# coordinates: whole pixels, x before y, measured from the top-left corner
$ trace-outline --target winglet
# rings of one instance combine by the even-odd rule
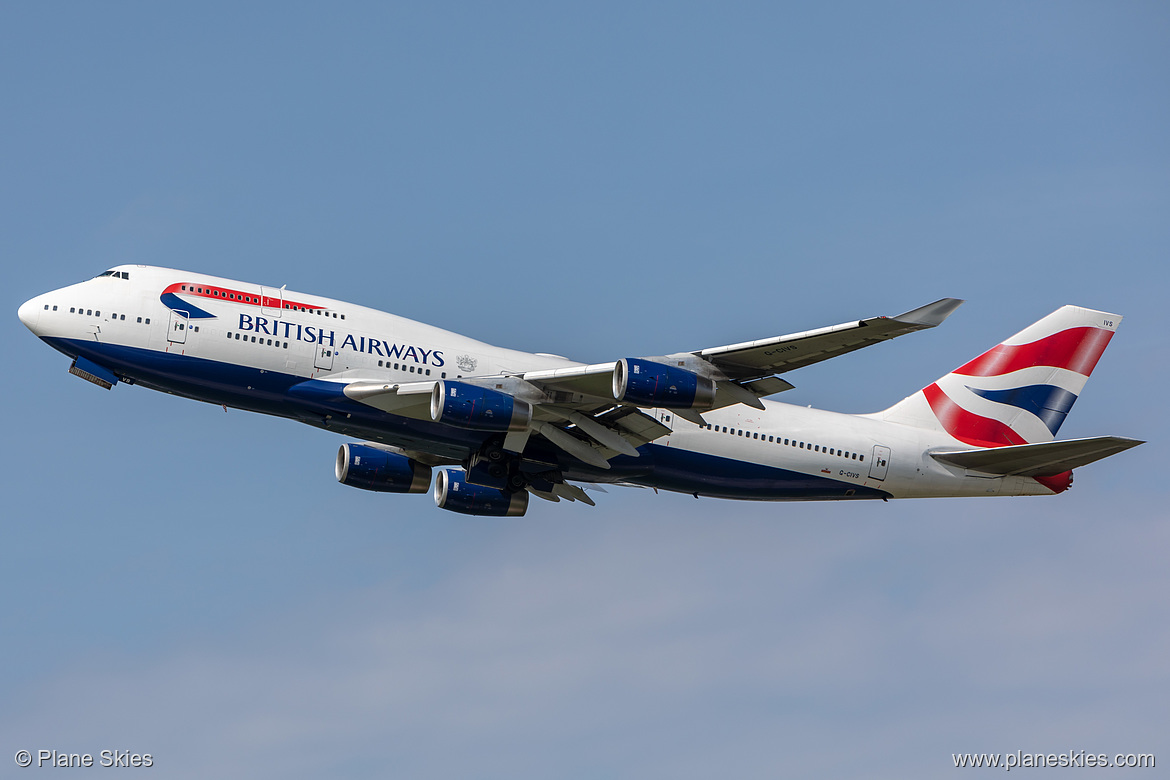
[[[964,303],[963,299],[944,298],[937,301],[893,317],[893,320],[926,328],[934,327],[940,324],[954,312],[958,307]]]

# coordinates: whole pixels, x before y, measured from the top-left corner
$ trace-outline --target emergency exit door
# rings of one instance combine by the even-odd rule
[[[887,446],[875,445],[871,457],[870,478],[878,480],[884,480],[887,475],[889,460],[892,451]]]
[[[168,332],[168,341],[175,343],[185,343],[189,323],[188,312],[177,310],[171,310]]]
[[[333,361],[334,359],[335,349],[332,345],[318,344],[316,348],[316,353],[314,362],[314,366],[319,369],[328,370],[332,370]]]

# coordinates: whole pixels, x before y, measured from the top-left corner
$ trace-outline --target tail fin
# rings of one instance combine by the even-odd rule
[[[1052,441],[1122,319],[1119,315],[1066,305],[877,416],[888,421],[943,431],[958,441],[971,446],[990,447]]]

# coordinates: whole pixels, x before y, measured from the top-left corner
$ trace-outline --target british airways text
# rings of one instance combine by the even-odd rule
[[[344,334],[341,343],[337,344],[338,335],[335,331],[283,321],[274,321],[267,318],[240,313],[238,330],[311,343],[327,344],[340,349],[348,348],[354,351],[390,358],[395,358],[438,367],[445,366],[442,350],[429,350],[416,346],[392,343],[388,341],[360,336],[356,338],[351,334]]]

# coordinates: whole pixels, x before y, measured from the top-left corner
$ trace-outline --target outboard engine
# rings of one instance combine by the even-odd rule
[[[404,493],[422,493],[428,490],[431,480],[431,468],[404,455],[368,445],[346,443],[339,448],[335,469],[336,477],[342,484],[376,492]]]
[[[456,469],[443,469],[438,472],[435,482],[434,495],[436,505],[440,508],[468,515],[506,517],[524,516],[528,505],[528,493],[523,490],[513,492],[471,484],[465,480],[463,472]]]

